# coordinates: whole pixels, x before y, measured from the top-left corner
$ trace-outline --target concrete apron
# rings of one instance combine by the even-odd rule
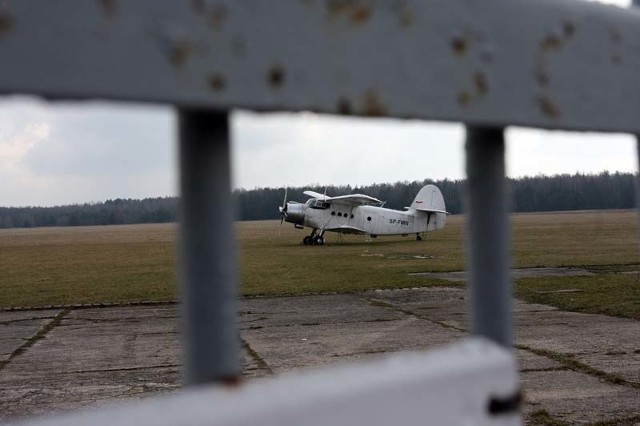
[[[181,381],[181,346],[176,305],[160,305],[0,312],[0,422],[27,416],[94,406],[121,399],[142,397],[178,388]],[[297,369],[315,368],[331,363],[366,359],[399,350],[420,350],[451,342],[467,333],[465,290],[457,288],[423,288],[417,289],[372,291],[355,294],[243,299],[240,303],[240,322],[244,375],[249,379]],[[525,393],[525,412],[528,416],[546,414],[570,423],[620,420],[640,416],[640,323],[634,320],[561,311],[552,307],[515,301],[515,323],[522,382]]]

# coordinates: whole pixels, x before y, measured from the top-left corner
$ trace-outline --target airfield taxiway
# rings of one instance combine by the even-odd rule
[[[142,397],[179,388],[181,378],[181,355],[178,310],[174,303],[141,306],[85,307],[0,312],[0,421],[14,420],[26,416],[94,406],[120,399]],[[330,363],[360,360],[399,350],[420,350],[454,341],[467,333],[466,294],[461,288],[439,288],[370,291],[361,293],[242,299],[239,304],[244,375],[249,380],[297,369],[317,368]],[[515,322],[521,378],[525,394],[525,414],[552,417],[572,424],[602,421],[640,421],[640,322],[634,320],[562,311],[555,308],[515,300]]]

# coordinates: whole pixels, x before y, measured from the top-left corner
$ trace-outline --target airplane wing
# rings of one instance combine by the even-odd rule
[[[358,228],[350,226],[342,226],[326,228],[325,230],[328,231],[341,233],[346,234],[367,234],[366,232]]]
[[[381,200],[362,194],[353,194],[331,197],[315,192],[316,191],[307,190],[302,193],[308,196],[322,201],[334,201],[346,204],[353,205],[363,205],[380,204],[384,204]]]
[[[306,190],[308,191],[304,191],[303,194],[316,199],[321,200],[330,200],[331,198],[332,197],[327,197],[326,195],[315,192],[316,191]]]
[[[363,194],[350,194],[348,195],[338,196],[329,198],[329,200],[334,201],[342,202],[346,204],[355,205],[362,205],[383,204],[383,201],[377,199]]]

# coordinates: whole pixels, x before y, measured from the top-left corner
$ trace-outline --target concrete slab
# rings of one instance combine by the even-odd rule
[[[521,380],[525,397],[525,413],[530,414],[538,410],[544,410],[554,417],[569,424],[590,424],[598,422],[610,422],[615,425],[617,420],[637,416],[640,412],[640,390],[622,386],[616,386],[589,375],[573,371],[538,371],[522,373]]]
[[[81,407],[94,407],[104,401],[144,397],[180,387],[182,358],[177,305],[72,309],[51,326],[47,326],[61,310],[10,312],[0,312],[0,343],[5,362],[0,364],[0,420],[14,419],[37,413],[58,412]],[[331,363],[366,359],[390,352],[409,349],[425,349],[450,342],[464,335],[467,325],[467,303],[465,289],[451,287],[374,291],[356,294],[244,299],[239,302],[239,321],[242,343],[241,360],[246,378],[252,378],[298,369],[314,368]],[[634,387],[640,375],[639,321],[566,312],[547,306],[514,301],[514,305],[517,342],[531,350],[516,350],[527,398],[526,411],[530,413],[542,409],[559,419],[572,423],[601,420],[609,421],[640,414],[640,391]],[[590,368],[622,377],[628,381],[618,385],[582,371],[572,371],[563,357],[571,356]],[[27,348],[9,360],[8,355],[28,340]],[[33,339],[40,330],[48,331],[43,338]],[[552,352],[554,357],[542,356],[545,350]]]
[[[410,349],[424,349],[450,342],[462,336],[463,333],[412,317],[399,320],[372,322],[352,322],[333,324],[279,326],[255,330],[245,330],[243,337],[271,368],[275,373],[300,368],[311,368],[335,362],[341,358],[364,354],[379,354]]]

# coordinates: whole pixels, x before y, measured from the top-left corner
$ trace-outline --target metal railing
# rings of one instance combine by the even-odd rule
[[[186,385],[235,381],[239,374],[236,320],[236,268],[231,204],[228,112],[235,107],[263,111],[311,111],[334,114],[448,120],[467,124],[468,224],[472,335],[483,336],[510,350],[512,344],[509,236],[504,163],[504,126],[515,125],[557,129],[640,133],[640,85],[636,84],[640,69],[640,12],[597,4],[556,0],[474,2],[445,0],[387,1],[327,0],[237,1],[71,0],[64,3],[23,0],[0,3],[0,94],[27,93],[54,99],[102,99],[172,104],[178,109],[181,189],[180,266],[186,334]]]

